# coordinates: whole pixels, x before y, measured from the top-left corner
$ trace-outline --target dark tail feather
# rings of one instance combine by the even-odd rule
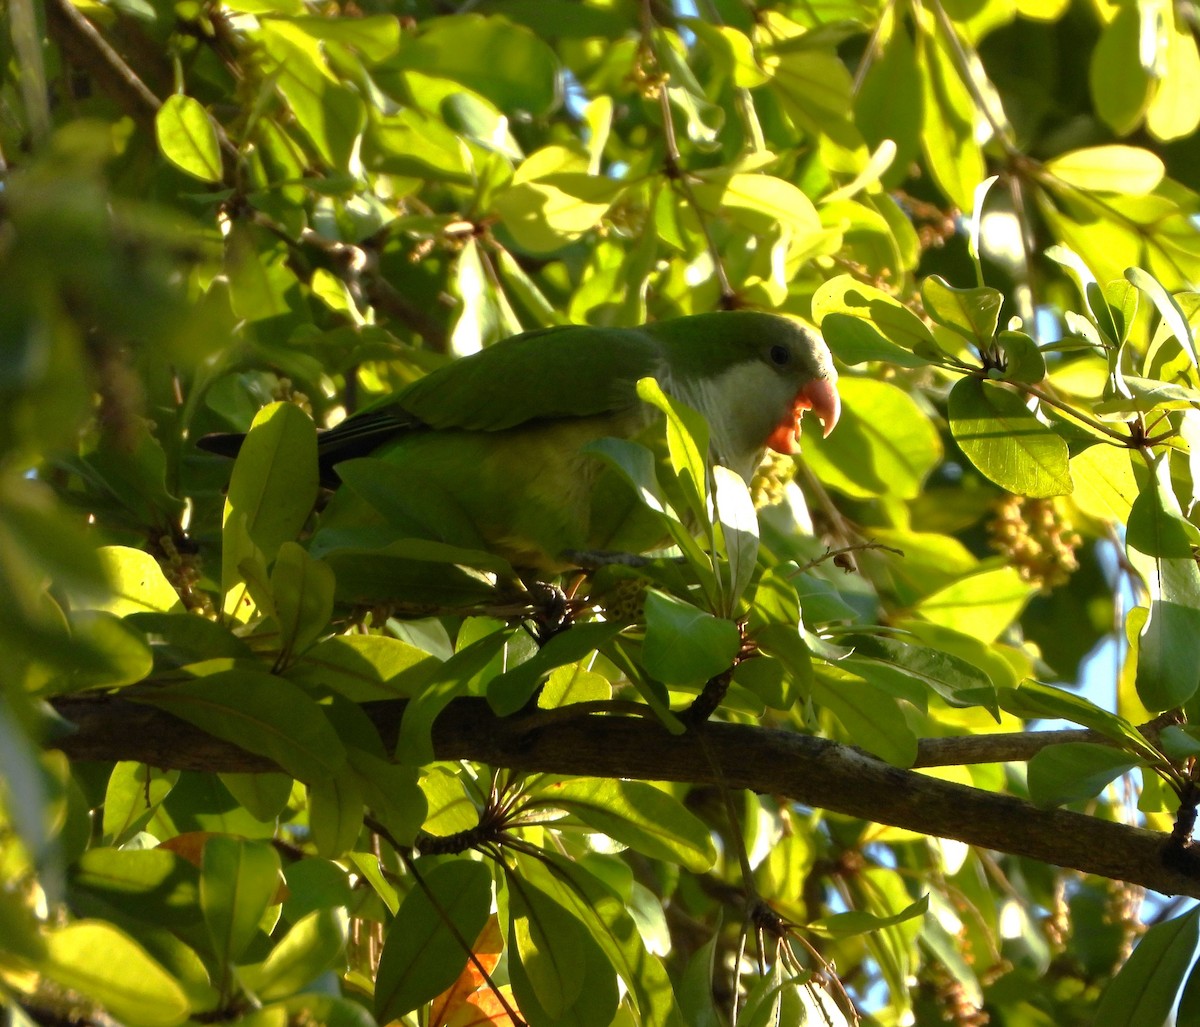
[[[196,444],[199,449],[222,456],[232,458],[236,457],[246,437],[244,433],[211,433],[196,439]]]
[[[341,482],[333,468],[342,461],[371,454],[383,443],[404,433],[424,428],[424,424],[407,413],[386,408],[357,415],[330,429],[318,431],[318,457],[321,483],[329,487],[335,487]],[[209,433],[195,440],[199,449],[229,458],[236,458],[246,437],[244,433]]]
[[[318,457],[320,483],[329,488],[336,488],[341,482],[334,468],[336,464],[353,457],[367,455],[379,445],[378,441],[348,440],[334,439],[335,445],[326,445],[324,437],[329,433],[321,432],[318,436]],[[196,439],[196,447],[202,450],[232,459],[238,455],[246,437],[245,433],[211,433]]]

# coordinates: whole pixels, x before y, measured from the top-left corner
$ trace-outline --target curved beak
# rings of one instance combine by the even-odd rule
[[[841,401],[834,381],[829,378],[816,378],[804,386],[800,391],[797,406],[806,409],[811,409],[822,423],[823,429],[823,437],[828,437],[836,425],[840,417]]]

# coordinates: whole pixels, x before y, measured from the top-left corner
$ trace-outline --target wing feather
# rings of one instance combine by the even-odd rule
[[[664,362],[661,342],[640,329],[563,326],[518,335],[431,373],[400,392],[388,407],[396,407],[432,428],[499,431],[537,420],[592,416],[626,409],[638,403],[634,386],[639,378],[660,373]]]

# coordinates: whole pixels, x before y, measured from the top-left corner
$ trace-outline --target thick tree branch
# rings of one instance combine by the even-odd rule
[[[434,748],[438,759],[464,759],[526,771],[720,784],[783,796],[802,804],[1137,884],[1165,893],[1200,897],[1200,870],[1182,873],[1179,853],[1170,854],[1166,836],[1065,810],[1042,810],[1024,801],[898,769],[848,746],[788,731],[727,723],[706,723],[675,737],[655,722],[633,717],[587,716],[550,723],[539,713],[499,719],[481,699],[462,699],[452,702],[434,725]],[[54,700],[57,711],[78,728],[56,744],[73,760],[137,760],[157,767],[222,772],[255,772],[275,769],[269,761],[216,739],[162,711],[118,697],[67,696]],[[404,702],[365,704],[386,745],[394,746]]]

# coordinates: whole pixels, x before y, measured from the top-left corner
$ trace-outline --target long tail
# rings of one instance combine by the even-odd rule
[[[318,458],[321,482],[328,487],[335,487],[341,482],[334,468],[342,461],[371,454],[383,443],[404,433],[423,428],[421,422],[404,412],[383,409],[363,413],[344,421],[334,428],[318,431]],[[229,458],[237,456],[246,437],[245,433],[210,433],[195,440],[199,449]]]
[[[246,437],[245,433],[209,433],[196,440],[196,445],[199,449],[229,458],[236,457]]]

